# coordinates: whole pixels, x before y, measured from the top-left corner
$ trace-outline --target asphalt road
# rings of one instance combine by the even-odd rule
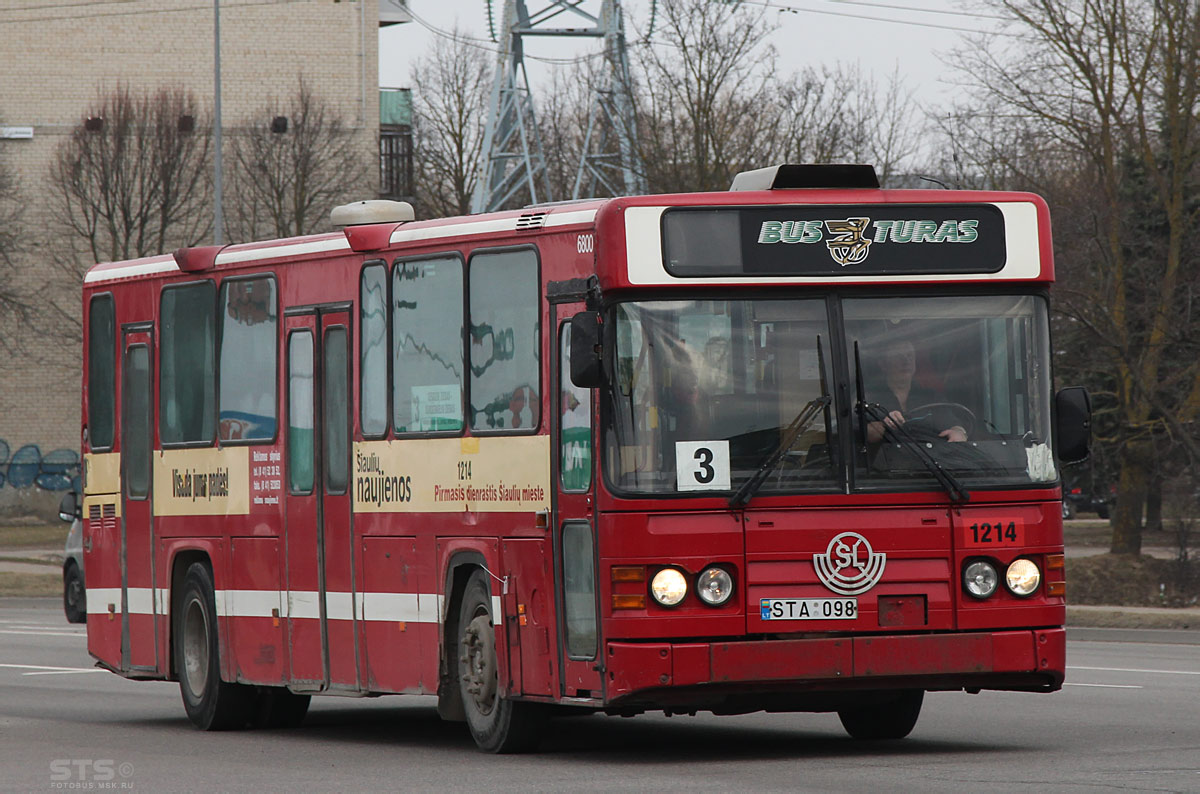
[[[1067,687],[1054,695],[940,693],[927,696],[921,720],[908,740],[866,745],[846,738],[835,715],[772,715],[622,718],[597,716],[559,720],[539,755],[497,757],[478,754],[462,726],[438,721],[431,698],[316,699],[303,728],[287,731],[200,733],[186,722],[176,684],[128,681],[91,667],[82,628],[67,625],[55,600],[0,601],[0,791],[259,791],[585,791],[606,790],[701,791],[957,791],[977,789],[1200,791],[1200,645],[1171,643],[1171,633],[1162,632],[1141,643],[1136,632],[1114,632],[1103,640],[1069,640]]]

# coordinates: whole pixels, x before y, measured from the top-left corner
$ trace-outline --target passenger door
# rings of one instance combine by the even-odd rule
[[[153,534],[152,456],[154,424],[153,379],[154,344],[151,327],[144,326],[126,327],[123,334],[122,386],[120,395],[121,479],[120,553],[121,565],[121,670],[153,672],[158,670],[157,613],[161,611],[155,596]]]
[[[602,685],[597,587],[597,558],[594,516],[594,459],[592,391],[575,386],[570,379],[570,317],[585,308],[580,304],[554,306],[558,327],[553,352],[555,364],[551,376],[557,383],[554,394],[554,420],[552,424],[552,471],[554,498],[552,524],[554,531],[556,601],[559,618],[559,656],[562,672],[562,696],[568,698],[601,698]]]
[[[288,616],[292,687],[318,690],[330,688],[358,689],[359,630],[353,578],[353,554],[351,542],[350,437],[351,430],[350,393],[351,373],[350,314],[343,306],[290,310],[285,317],[287,372],[287,548]]]

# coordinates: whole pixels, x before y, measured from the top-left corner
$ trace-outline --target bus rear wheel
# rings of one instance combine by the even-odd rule
[[[838,715],[847,733],[856,740],[892,740],[904,738],[913,730],[920,713],[924,692],[920,690],[909,690],[899,693],[897,698],[882,703],[839,710]]]
[[[540,741],[545,715],[540,705],[510,700],[500,695],[494,622],[491,612],[491,594],[485,572],[477,570],[471,575],[463,594],[458,625],[458,673],[460,690],[467,723],[473,738],[481,750],[492,753],[514,753],[534,749]]]
[[[253,688],[221,681],[220,674],[217,624],[212,576],[204,563],[193,563],[186,572],[180,597],[174,612],[174,651],[175,669],[187,715],[195,726],[203,730],[224,730],[241,728],[247,723],[253,703]]]

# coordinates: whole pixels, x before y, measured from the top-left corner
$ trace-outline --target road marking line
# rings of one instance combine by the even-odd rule
[[[1090,687],[1103,688],[1134,689],[1141,689],[1145,687],[1138,685],[1115,685],[1105,684],[1083,683],[1068,682],[1063,684],[1066,686]]]
[[[74,672],[91,671],[99,668],[82,668],[35,665],[4,663],[0,663],[0,668],[17,669],[40,671]]]
[[[24,676],[58,675],[92,673],[103,673],[109,671],[99,668],[81,668],[79,669],[67,669],[59,670],[37,671],[21,673]]]
[[[1118,668],[1106,667],[1069,666],[1065,669],[1072,670],[1137,673],[1154,674],[1195,675],[1200,675],[1200,671],[1163,670],[1153,669]]]
[[[0,634],[9,635],[32,636],[76,637],[75,638],[86,637],[86,633],[72,633],[57,631],[38,631],[12,630],[0,629]]]

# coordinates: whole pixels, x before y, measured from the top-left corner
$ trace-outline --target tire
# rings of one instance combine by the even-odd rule
[[[924,692],[920,690],[901,691],[895,699],[882,703],[837,711],[844,728],[851,737],[858,740],[893,740],[905,738],[914,728],[920,713]]]
[[[546,713],[540,705],[510,700],[500,696],[494,622],[491,612],[491,592],[485,572],[477,570],[471,576],[463,593],[458,625],[458,679],[464,711],[470,732],[480,750],[491,753],[515,753],[535,749],[540,741]]]
[[[254,708],[253,723],[256,728],[283,729],[298,727],[303,721],[310,704],[311,696],[295,694],[284,687],[260,686],[257,690],[257,696]]]
[[[86,623],[87,616],[86,609],[86,593],[82,574],[77,565],[71,563],[64,572],[64,593],[63,600],[65,616],[68,622],[74,624]]]
[[[255,693],[254,688],[222,681],[220,675],[218,635],[212,576],[204,563],[193,563],[187,571],[173,617],[174,664],[186,712],[193,725],[202,730],[225,730],[243,728],[249,720]]]
[[[1069,520],[1075,518],[1075,510],[1074,505],[1069,502],[1070,501],[1063,500],[1062,505],[1062,518],[1065,520]]]

